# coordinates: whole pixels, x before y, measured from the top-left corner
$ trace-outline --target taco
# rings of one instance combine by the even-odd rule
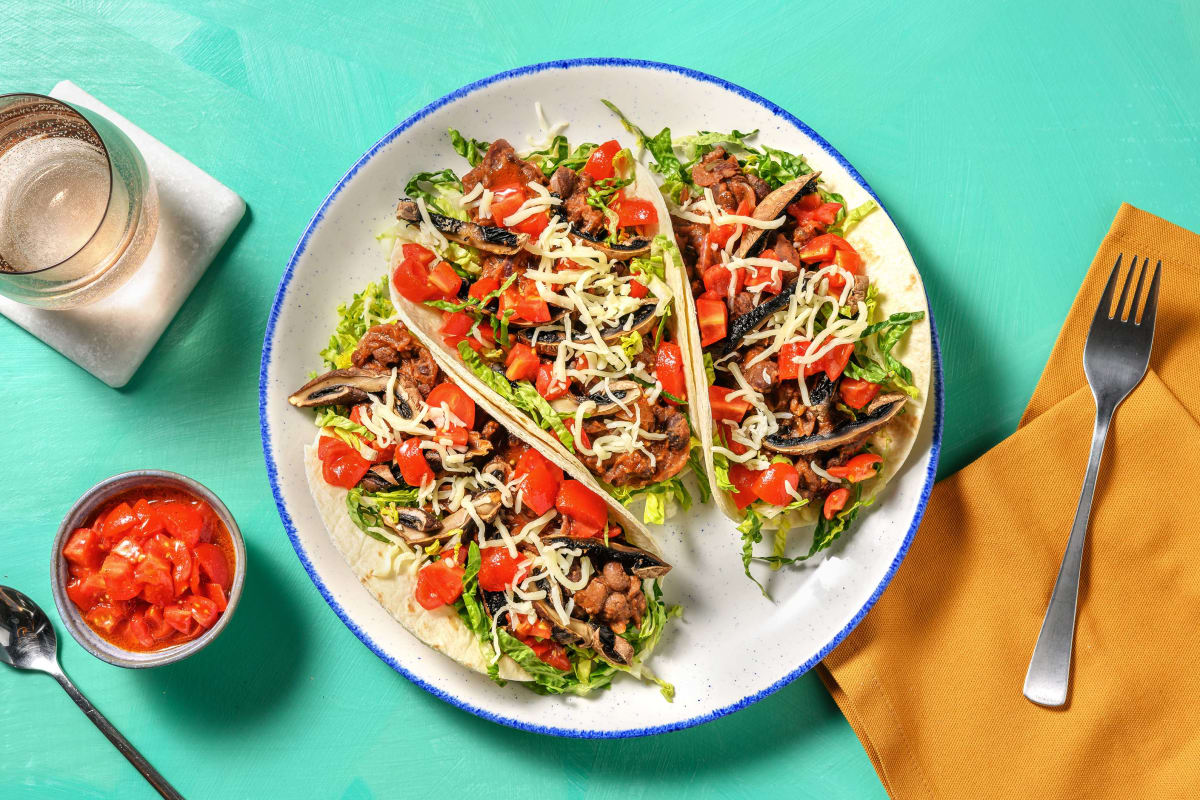
[[[548,451],[586,469],[588,480],[624,503],[645,497],[644,520],[661,524],[673,509],[691,505],[691,496],[682,479],[690,467],[700,481],[702,500],[708,497],[693,397],[697,391],[685,325],[676,307],[683,284],[667,267],[673,246],[663,204],[651,175],[616,140],[571,148],[561,134],[541,149],[519,155],[504,138],[488,143],[465,139],[451,130],[451,141],[471,166],[461,177],[451,169],[414,175],[397,207],[390,262],[390,290],[401,318],[443,366],[477,391],[495,399]]]
[[[880,236],[886,221],[871,200],[851,210],[801,155],[750,144],[756,133],[701,133],[673,140],[669,128],[650,138],[609,104],[654,160],[651,168],[663,176],[661,188],[689,285],[684,297],[691,351],[703,354],[693,362],[698,405],[705,405],[700,429],[713,490],[721,509],[740,524],[746,573],[755,558],[777,566],[807,559],[829,546],[873,499],[906,458],[918,430],[926,403],[931,357],[924,289],[901,241]],[[788,557],[785,538],[790,525],[816,524],[808,553]],[[771,556],[754,555],[764,529],[776,530]],[[896,241],[889,252],[882,241]]]
[[[288,398],[291,405],[316,411],[317,437],[305,450],[305,467],[313,498],[332,539],[360,581],[396,620],[429,646],[498,681],[522,680],[541,693],[584,693],[607,686],[619,671],[659,682],[668,698],[674,690],[654,677],[644,664],[675,611],[663,605],[658,580],[670,570],[650,536],[624,508],[571,476],[579,466],[555,453],[547,453],[529,433],[510,422],[491,399],[441,369],[428,350],[396,319],[382,278],[339,309],[341,320],[323,356],[325,369]]]

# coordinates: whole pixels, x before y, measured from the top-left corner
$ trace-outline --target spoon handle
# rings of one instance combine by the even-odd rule
[[[185,800],[171,785],[93,705],[75,686],[65,674],[60,671],[53,675],[60,684],[77,705],[96,726],[158,792],[166,800]]]

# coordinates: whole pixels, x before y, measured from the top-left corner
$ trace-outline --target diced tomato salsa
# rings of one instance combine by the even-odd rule
[[[232,586],[236,557],[230,534],[208,503],[182,490],[163,487],[147,487],[127,491],[110,500],[87,525],[72,532],[62,550],[68,565],[67,593],[91,629],[113,645],[129,651],[150,652],[187,642],[212,627],[225,611]]]

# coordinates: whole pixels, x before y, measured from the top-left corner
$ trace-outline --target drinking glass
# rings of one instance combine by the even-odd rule
[[[158,228],[157,192],[140,153],[125,134],[101,115],[42,95],[21,93],[0,95],[0,294],[35,307],[58,309],[77,307],[102,299],[126,282],[145,261]]]

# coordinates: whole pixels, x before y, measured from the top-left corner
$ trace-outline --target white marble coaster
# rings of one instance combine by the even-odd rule
[[[245,202],[227,187],[69,81],[61,81],[50,93],[54,98],[98,112],[122,129],[138,148],[157,187],[160,208],[157,236],[145,263],[126,284],[101,301],[78,309],[51,311],[32,308],[0,296],[1,313],[115,389],[128,382],[241,219],[245,210]]]

